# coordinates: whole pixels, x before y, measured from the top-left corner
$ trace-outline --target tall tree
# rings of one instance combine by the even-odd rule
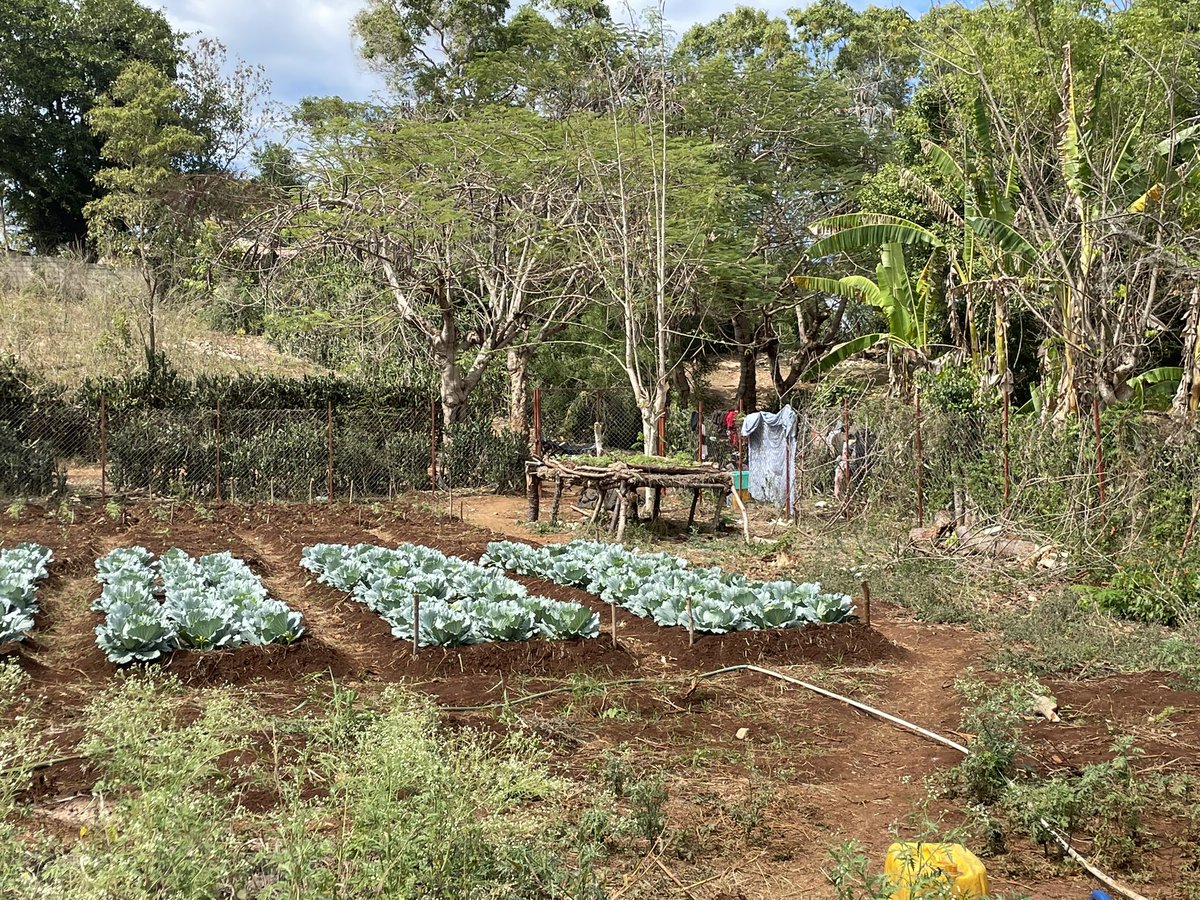
[[[161,71],[144,62],[133,62],[115,79],[110,92],[89,114],[89,122],[104,139],[100,154],[110,165],[97,173],[96,181],[107,192],[84,208],[92,237],[105,252],[131,260],[144,281],[145,334],[148,364],[152,373],[158,361],[158,308],[182,253],[186,252],[195,219],[186,202],[187,183],[178,172],[180,161],[203,146],[203,138],[183,126],[179,106],[184,94]]]
[[[41,251],[52,251],[63,245],[83,246],[88,232],[83,208],[102,193],[95,176],[101,167],[100,140],[89,127],[88,113],[130,62],[143,62],[172,78],[181,55],[180,42],[162,13],[147,8],[134,0],[0,0],[0,139],[0,178],[11,185],[7,198],[10,215],[19,222],[28,242]]]
[[[492,109],[464,119],[439,122],[338,120],[319,134],[317,144],[308,151],[311,173],[303,192],[279,211],[276,225],[303,255],[334,253],[356,263],[370,280],[392,299],[392,316],[404,323],[431,354],[439,374],[444,424],[457,425],[468,413],[467,401],[494,359],[535,345],[549,327],[570,319],[591,294],[584,267],[566,236],[580,213],[578,162],[563,156],[561,131],[520,110]],[[513,420],[520,428],[524,398],[514,398]]]

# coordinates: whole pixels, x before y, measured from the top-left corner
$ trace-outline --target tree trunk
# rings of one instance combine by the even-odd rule
[[[509,377],[509,428],[515,434],[527,436],[530,428],[527,412],[528,386],[528,374],[533,352],[532,347],[518,347],[507,350],[507,369]]]
[[[757,354],[754,334],[750,328],[743,311],[739,311],[732,318],[735,342],[739,349],[739,380],[736,399],[747,411],[757,410],[756,362]]]
[[[448,427],[459,424],[466,418],[468,389],[462,372],[455,361],[443,359],[441,363],[440,384],[440,395],[443,419],[443,426]]]
[[[1200,284],[1193,287],[1184,337],[1184,343],[1181,363],[1182,375],[1172,406],[1172,414],[1178,421],[1191,422],[1200,408]]]

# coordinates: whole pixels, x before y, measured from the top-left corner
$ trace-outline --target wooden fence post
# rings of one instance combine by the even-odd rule
[[[1011,402],[1009,392],[1005,385],[1004,395],[1002,424],[1003,428],[1003,476],[1004,480],[1003,491],[1003,499],[1006,506],[1010,497],[1011,474],[1010,449],[1010,408]]]
[[[702,400],[699,400],[697,410],[697,430],[698,436],[697,457],[697,461],[702,463],[704,460],[704,409]]]

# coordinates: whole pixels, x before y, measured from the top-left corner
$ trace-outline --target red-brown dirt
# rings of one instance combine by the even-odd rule
[[[677,843],[623,896],[825,897],[831,893],[822,873],[830,848],[847,839],[861,841],[877,868],[892,834],[915,835],[909,814],[926,797],[925,778],[936,777],[958,761],[954,752],[801,689],[742,671],[696,682],[694,675],[745,662],[782,669],[953,736],[961,706],[952,681],[983,658],[987,642],[965,628],[917,625],[884,601],[875,602],[875,624],[701,637],[689,648],[684,629],[663,629],[618,609],[615,646],[609,608],[588,593],[534,579],[521,579],[535,592],[586,603],[601,613],[604,635],[593,641],[481,645],[452,650],[422,649],[416,658],[377,615],[318,582],[297,565],[302,547],[315,542],[421,543],[473,560],[496,534],[462,521],[437,517],[411,504],[365,505],[192,506],[162,502],[133,505],[116,522],[97,507],[79,507],[71,524],[33,507],[0,527],[0,544],[36,539],[55,550],[50,579],[39,590],[42,611],[29,641],[6,650],[30,673],[30,697],[65,756],[79,735],[82,709],[117,673],[94,644],[94,560],[113,547],[141,544],[158,553],[176,545],[195,553],[229,549],[261,575],[271,592],[304,614],[309,633],[294,646],[176,654],[160,665],[193,686],[234,684],[256,696],[266,710],[280,709],[313,690],[313,677],[329,676],[364,692],[390,682],[405,682],[451,708],[474,707],[560,686],[569,676],[601,686],[578,696],[566,690],[511,709],[555,751],[555,766],[586,784],[607,752],[626,747],[640,769],[662,773],[670,795],[666,809]],[[1198,693],[1174,689],[1165,679],[1143,676],[1098,683],[1052,685],[1066,715],[1063,725],[1029,725],[1035,765],[1047,770],[1076,768],[1105,756],[1108,727],[1140,736],[1148,758],[1172,771],[1196,771],[1200,736]],[[1071,869],[1038,862],[1039,852],[1012,839],[1009,846],[1024,851],[989,861],[995,889],[1063,899],[1086,896],[1090,881]],[[76,758],[41,771],[30,797],[43,809],[91,789],[91,776]],[[1173,898],[1171,873],[1183,858],[1164,833],[1162,860],[1154,863],[1148,896]],[[487,709],[448,712],[452,722],[506,729]],[[948,804],[937,802],[926,813],[950,826],[961,819]],[[498,502],[488,504],[490,524],[503,525]],[[522,505],[508,500],[512,522]],[[469,520],[474,498],[463,498]]]

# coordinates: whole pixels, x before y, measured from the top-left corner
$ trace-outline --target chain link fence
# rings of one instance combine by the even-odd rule
[[[506,432],[489,404],[476,403],[458,425],[442,426],[440,405],[431,397],[416,397],[402,409],[342,407],[329,402],[323,409],[231,408],[110,408],[102,397],[95,404],[80,399],[5,405],[0,397],[0,494],[8,498],[34,498],[66,493],[166,496],[198,500],[303,501],[389,497],[410,490],[491,488],[505,493],[523,490],[524,463],[529,456],[526,438]]]
[[[791,468],[774,474],[792,493],[800,516],[820,504],[848,516],[880,509],[926,525],[943,509],[958,523],[1013,525],[1026,532],[1074,544],[1086,544],[1117,535],[1129,546],[1144,538],[1178,547],[1195,525],[1196,499],[1200,494],[1200,435],[1181,429],[1166,416],[1130,406],[1106,410],[1095,419],[1083,417],[1065,422],[1048,421],[1036,414],[1007,412],[1000,407],[925,401],[864,394],[799,407]],[[642,417],[628,389],[565,390],[545,387],[536,393],[534,430],[547,454],[591,453],[598,422],[604,449],[644,452]],[[672,409],[656,424],[654,446],[659,455],[704,459],[734,473],[754,466],[751,448],[740,436],[743,412],[696,403]]]

